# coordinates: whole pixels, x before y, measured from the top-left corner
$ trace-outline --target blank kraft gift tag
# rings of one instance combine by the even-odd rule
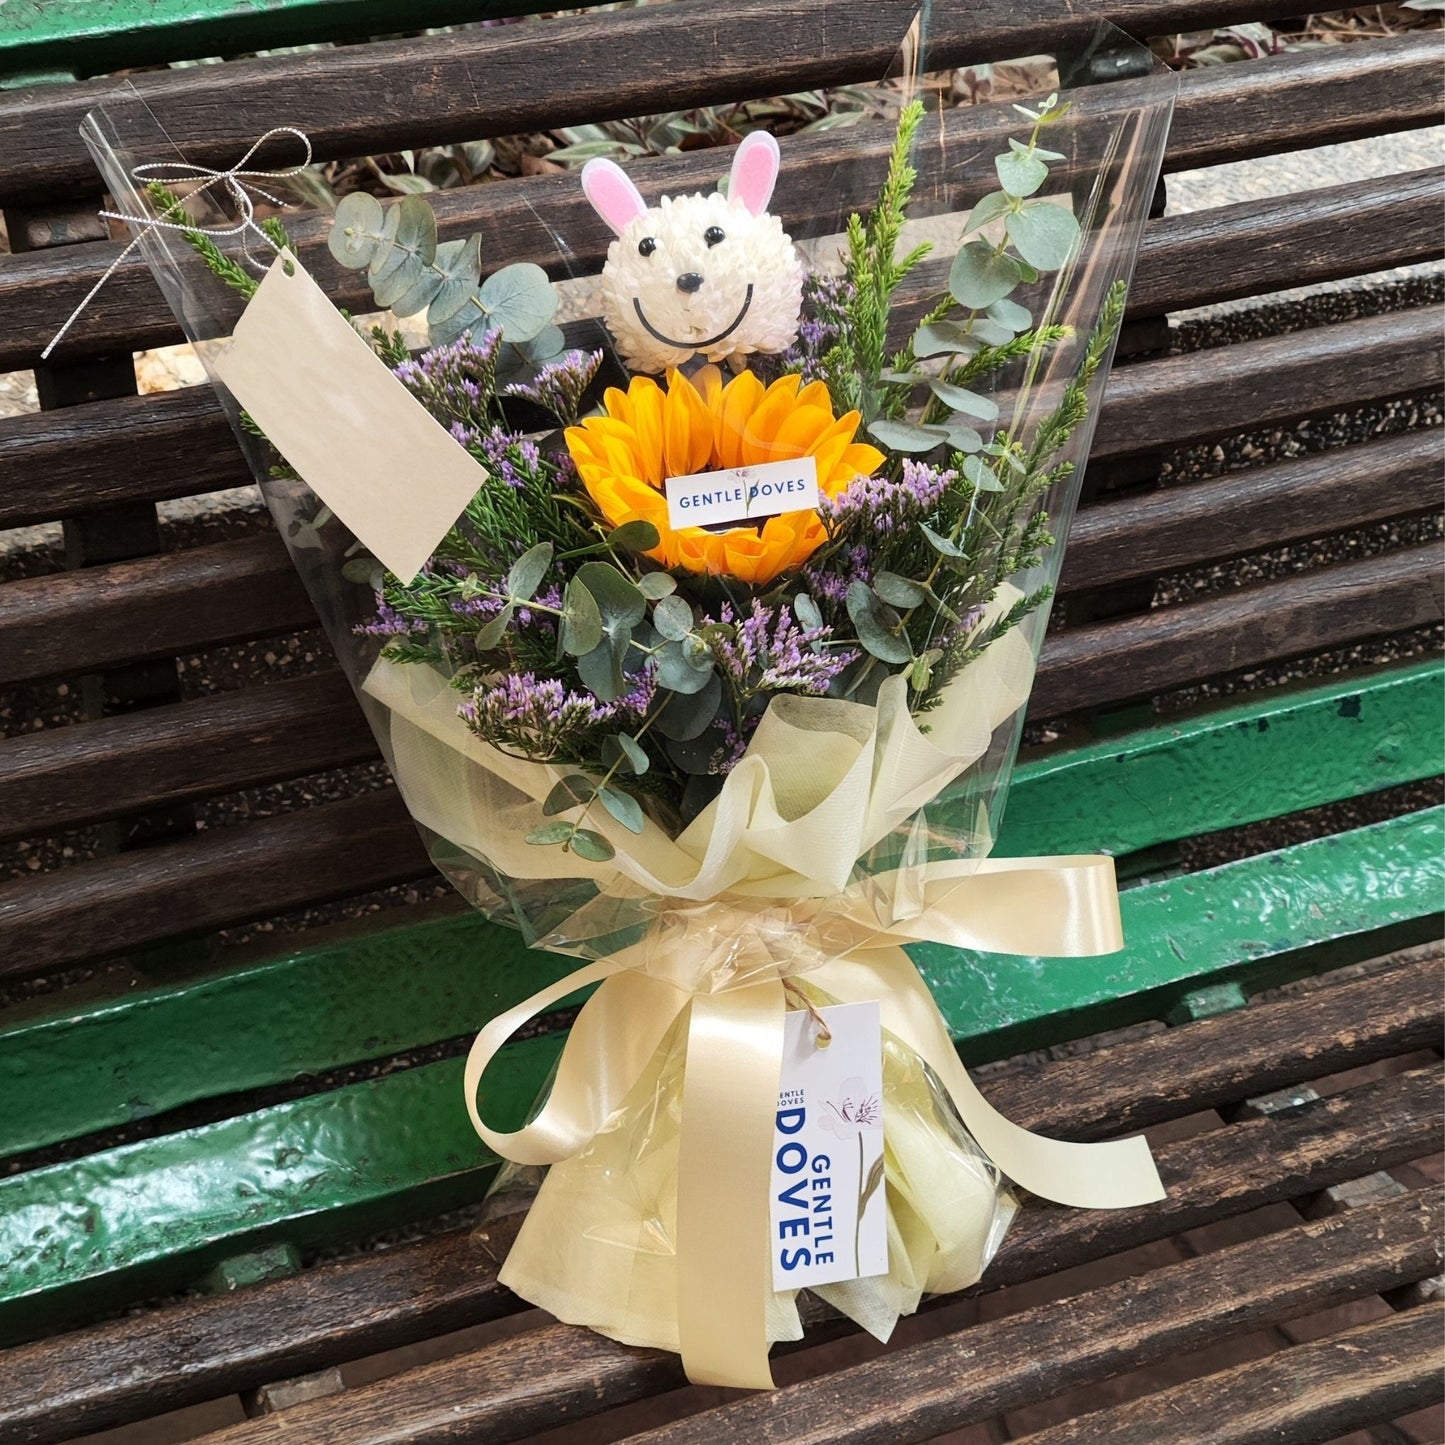
[[[402,582],[410,582],[484,482],[488,474],[403,386],[288,251],[276,260],[247,305],[214,371],[292,468],[369,551]]]

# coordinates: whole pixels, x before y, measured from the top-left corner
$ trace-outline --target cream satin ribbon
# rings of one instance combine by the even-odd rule
[[[1094,855],[931,864],[920,913],[899,924],[880,920],[872,899],[892,896],[887,885],[868,892],[858,886],[821,907],[761,908],[752,900],[719,900],[711,908],[679,910],[675,917],[697,926],[660,930],[645,942],[583,967],[492,1020],[478,1035],[467,1060],[464,1082],[467,1109],[478,1135],[500,1156],[528,1166],[553,1164],[581,1152],[615,1112],[681,1013],[687,1011],[687,1044],[678,1177],[677,1308],[683,1365],[693,1382],[757,1388],[771,1387],[766,1328],[770,1166],[785,1004],[782,979],[801,974],[834,999],[879,999],[884,1027],[925,1061],[948,1091],[966,1127],[1001,1171],[1035,1195],[1076,1207],[1125,1208],[1163,1199],[1164,1192],[1146,1142],[1138,1137],[1093,1145],[1045,1139],[1008,1121],[989,1105],[970,1080],[927,987],[900,945],[925,940],[988,952],[1072,956],[1106,953],[1122,948],[1112,860]],[[476,1094],[489,1062],[521,1026],[569,994],[598,982],[602,985],[579,1013],[562,1054],[550,1096],[533,1122],[512,1134],[491,1130],[480,1117]],[[769,928],[789,946],[769,947]]]

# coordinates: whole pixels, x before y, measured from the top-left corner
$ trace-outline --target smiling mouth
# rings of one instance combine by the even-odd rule
[[[645,315],[639,298],[634,298],[634,307],[641,324],[653,338],[667,345],[686,350],[700,351],[726,338],[740,325],[749,309],[753,298],[754,286],[749,282],[742,306],[733,321],[725,328],[712,337],[700,340],[678,340],[664,335],[649,322]]]

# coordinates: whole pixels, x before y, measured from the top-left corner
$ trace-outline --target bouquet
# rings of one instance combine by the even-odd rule
[[[86,122],[91,149],[213,378],[435,862],[473,904],[583,966],[483,1028],[467,1063],[465,1104],[482,1139],[516,1166],[549,1166],[500,1278],[534,1304],[627,1342],[679,1350],[694,1381],[767,1386],[769,1342],[801,1335],[796,1295],[806,1287],[881,1337],[928,1292],[961,1289],[981,1276],[1016,1206],[1004,1179],[1065,1204],[1118,1207],[1161,1196],[1142,1140],[1088,1146],[1038,1139],[995,1114],[971,1083],[904,944],[923,939],[1006,953],[1084,955],[1121,946],[1110,860],[989,858],[1058,563],[1160,158],[1173,87],[1151,76],[962,118],[992,149],[953,147],[961,118],[900,97],[891,140],[829,178],[847,218],[812,209],[791,234],[780,145],[761,129],[743,137],[718,188],[646,200],[620,166],[598,157],[571,179],[611,238],[588,295],[601,320],[558,325],[558,285],[534,260],[486,267],[478,236],[442,240],[426,199],[342,198],[327,241],[345,285],[363,278],[379,320],[342,315],[306,271],[281,214],[258,221],[255,170],[211,171],[166,159],[159,125],[133,102],[104,107]],[[532,1122],[506,1134],[485,1123],[486,1067],[522,1024],[579,989],[594,985]],[[539,249],[560,271],[579,250],[542,219]]]

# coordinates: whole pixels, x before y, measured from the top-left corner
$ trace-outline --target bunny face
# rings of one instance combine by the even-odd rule
[[[732,356],[785,350],[797,336],[804,268],[780,221],[766,210],[778,169],[778,147],[772,137],[759,131],[746,137],[735,153],[727,197],[717,192],[665,198],[649,209],[624,172],[610,161],[592,160],[582,171],[583,188],[597,212],[616,232],[602,275],[602,314],[630,368],[653,373],[681,365],[697,354],[714,363]]]

